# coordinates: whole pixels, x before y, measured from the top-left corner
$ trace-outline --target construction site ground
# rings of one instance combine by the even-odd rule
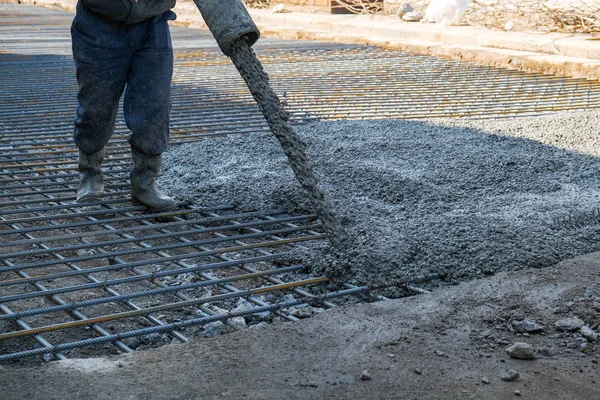
[[[290,323],[282,322],[208,339],[202,339],[119,356],[58,361],[31,368],[0,366],[0,399],[175,399],[218,398],[274,399],[281,398],[449,399],[468,398],[592,399],[600,397],[598,367],[600,348],[594,338],[584,340],[578,330],[556,326],[557,321],[576,317],[597,332],[600,324],[600,253],[593,253],[544,268],[505,272],[455,285],[436,288],[431,293],[407,298],[333,308],[310,318]],[[552,55],[571,59],[560,64],[563,72],[581,71],[587,77],[593,77],[600,59],[591,53],[580,57]],[[510,357],[505,349],[518,341],[533,347],[533,359],[523,360]],[[533,320],[543,327],[541,332],[519,334],[517,321]],[[545,60],[550,54],[527,55]]]
[[[600,306],[599,287],[600,253],[595,253],[547,268],[506,273],[437,290],[427,295],[336,309],[299,322],[273,325],[257,330],[247,330],[225,336],[116,357],[60,361],[32,369],[0,369],[3,398],[10,399],[246,399],[310,399],[323,398],[408,399],[509,399],[518,396],[531,399],[592,399],[600,396],[598,368],[599,354],[593,344],[584,351],[573,347],[573,334],[558,332],[554,326],[556,320],[575,315],[584,320],[598,322]],[[524,317],[535,320],[546,327],[545,333],[526,336],[516,333],[510,323],[511,319]],[[514,342],[527,342],[539,353],[534,361],[509,358],[504,349]],[[518,371],[519,379],[509,382],[500,379],[506,369]]]

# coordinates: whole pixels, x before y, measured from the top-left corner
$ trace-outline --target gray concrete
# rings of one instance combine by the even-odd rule
[[[308,143],[308,152],[326,195],[354,242],[354,252],[338,254],[327,247],[314,249],[306,254],[298,254],[298,261],[312,268],[314,274],[323,274],[340,282],[356,280],[362,284],[380,282],[410,274],[445,270],[452,280],[467,279],[501,271],[548,266],[564,259],[600,250],[600,243],[595,239],[599,218],[596,213],[600,204],[600,134],[600,112],[589,111],[509,119],[476,120],[446,119],[424,121],[404,120],[326,121],[298,127],[299,136]],[[308,213],[314,209],[294,178],[284,154],[276,140],[266,135],[245,135],[197,142],[170,149],[166,154],[161,184],[167,192],[181,199],[188,199],[198,206],[221,203],[235,203],[243,210],[283,209],[295,213]]]

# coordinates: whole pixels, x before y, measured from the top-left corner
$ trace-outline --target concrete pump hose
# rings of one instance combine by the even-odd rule
[[[220,48],[225,55],[229,56],[232,44],[241,38],[245,37],[248,44],[251,46],[259,39],[260,33],[258,29],[245,7],[240,0],[194,0],[197,7],[199,9],[206,24],[215,38]]]

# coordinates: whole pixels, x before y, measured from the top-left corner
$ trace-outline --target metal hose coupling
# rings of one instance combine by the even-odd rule
[[[241,38],[245,38],[250,47],[260,38],[260,33],[258,29],[245,7],[240,0],[194,0],[197,7],[220,48],[225,55],[229,56],[232,45]]]

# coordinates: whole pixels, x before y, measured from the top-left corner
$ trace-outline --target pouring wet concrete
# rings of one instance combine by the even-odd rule
[[[306,152],[306,145],[296,133],[292,127],[289,114],[283,107],[278,97],[270,85],[268,76],[251,47],[242,39],[235,42],[230,51],[229,56],[247,85],[265,118],[273,134],[278,141],[300,186],[304,189],[306,194],[322,223],[329,240],[336,250],[343,252],[350,246],[350,239],[325,198]]]
[[[600,192],[600,151],[598,131],[600,112],[590,111],[500,120],[440,120],[418,121],[395,120],[318,122],[298,128],[326,195],[355,243],[355,247],[341,256],[324,243],[312,247],[306,252],[298,252],[292,257],[301,260],[316,274],[325,274],[335,282],[377,283],[409,274],[445,271],[449,280],[458,281],[517,269],[546,267],[571,257],[600,250],[598,235]],[[205,141],[174,148],[167,152],[161,186],[176,197],[193,201],[198,207],[232,202],[243,210],[284,209],[291,213],[312,212],[312,204],[298,184],[277,141],[269,135],[246,135]]]

